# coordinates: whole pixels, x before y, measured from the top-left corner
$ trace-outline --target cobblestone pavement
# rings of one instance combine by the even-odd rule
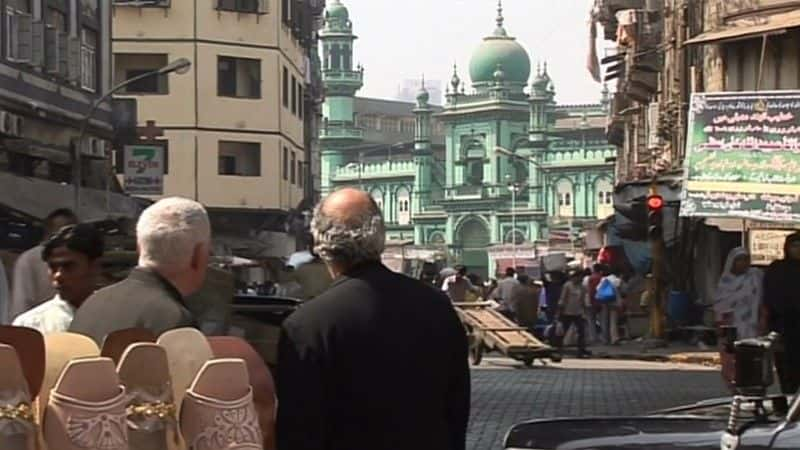
[[[486,358],[482,366],[472,370],[472,415],[469,428],[467,449],[472,450],[489,450],[502,449],[502,440],[507,430],[515,423],[528,419],[573,416],[638,414],[706,399],[725,396],[725,391],[718,371],[702,367],[682,364],[603,360],[566,360],[561,364],[542,367],[538,362],[535,368],[529,369],[504,358]]]

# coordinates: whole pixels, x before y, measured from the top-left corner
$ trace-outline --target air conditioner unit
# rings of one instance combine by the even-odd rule
[[[25,121],[23,117],[14,115],[16,116],[13,116],[14,128],[14,135],[18,137],[22,137],[24,129],[24,125]]]
[[[16,123],[13,114],[5,111],[0,111],[0,134],[11,136],[15,136],[14,132],[16,127]]]

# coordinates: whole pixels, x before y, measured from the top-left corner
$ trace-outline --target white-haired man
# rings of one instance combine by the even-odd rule
[[[312,224],[316,252],[326,264],[335,280],[328,290],[306,303],[284,322],[279,347],[277,382],[279,402],[277,428],[278,448],[285,450],[368,450],[413,449],[464,450],[470,403],[470,383],[465,332],[449,300],[433,287],[389,270],[380,263],[385,241],[385,229],[380,210],[370,195],[356,189],[342,189],[332,194],[317,207]]]
[[[210,223],[205,209],[197,202],[180,198],[166,198],[152,205],[143,212],[136,226],[139,264],[125,280],[96,292],[78,309],[69,331],[91,336],[100,346],[108,334],[115,331],[134,327],[149,329],[157,335],[170,329],[194,325],[194,319],[184,303],[184,298],[200,289],[204,282],[210,255]]]

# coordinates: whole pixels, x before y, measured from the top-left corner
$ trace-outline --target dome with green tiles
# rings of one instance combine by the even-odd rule
[[[485,38],[478,48],[474,51],[470,63],[470,74],[473,84],[486,84],[494,81],[497,69],[501,66],[506,82],[526,85],[531,73],[531,61],[528,53],[522,45],[517,42],[515,38],[508,36],[503,24],[502,6],[498,5],[497,27],[492,35]]]
[[[326,9],[326,17],[329,19],[338,19],[344,22],[349,21],[349,12],[347,8],[342,4],[340,0],[333,0],[330,4]]]

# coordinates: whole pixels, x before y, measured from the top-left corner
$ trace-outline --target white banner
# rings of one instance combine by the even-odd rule
[[[155,145],[132,145],[124,147],[124,183],[126,191],[132,195],[163,195],[163,178],[165,170],[164,151],[163,147]]]

